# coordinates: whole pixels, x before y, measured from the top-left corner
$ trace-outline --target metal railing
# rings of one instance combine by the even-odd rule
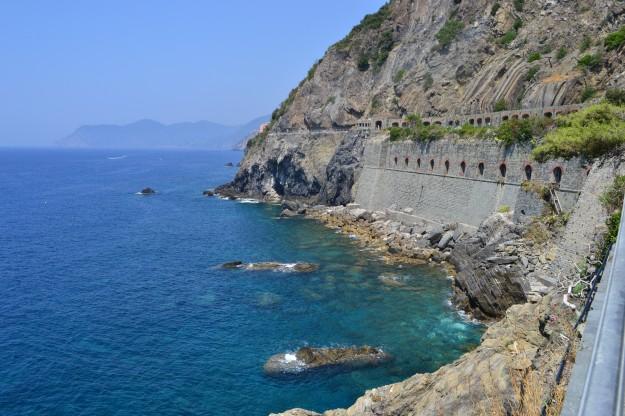
[[[578,324],[587,320],[582,343],[578,351],[567,390],[567,394],[561,415],[566,416],[624,415],[625,384],[625,216],[622,216],[617,239],[605,263],[605,272],[601,267],[593,278],[588,296],[580,315]],[[602,280],[602,285],[597,284]]]

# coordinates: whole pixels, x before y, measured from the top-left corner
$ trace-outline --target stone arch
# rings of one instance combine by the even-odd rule
[[[474,125],[475,124],[475,120],[473,119],[469,119],[469,123],[470,125]]]
[[[519,120],[519,115],[516,115],[516,114],[512,116],[512,119],[515,120]]]
[[[502,118],[502,122],[503,120],[504,122],[509,120],[509,116],[503,116]]]
[[[442,122],[440,121],[436,121],[435,124],[438,125],[442,125]]]
[[[425,126],[430,126],[431,123],[428,121],[424,121],[423,124]]]
[[[446,160],[444,163],[445,168],[445,172],[446,174],[449,173],[450,164],[449,160]]]
[[[409,158],[410,157],[406,156],[404,161],[406,166],[410,165],[409,164]]]
[[[481,126],[483,122],[482,118],[478,118],[477,121],[477,125],[480,126]]]
[[[563,172],[561,167],[559,166],[558,166],[553,169],[553,174],[554,182],[558,184],[561,182]]]
[[[548,118],[552,118],[554,114],[552,112],[548,111],[544,113],[544,117]]]
[[[396,155],[394,158],[394,164],[397,165],[398,163],[398,158]]]
[[[392,127],[399,127],[399,123],[397,122],[393,122],[392,125]]]
[[[527,164],[524,169],[525,171],[525,176],[528,181],[532,179],[532,174],[533,170],[531,165],[529,164]]]
[[[486,117],[485,120],[485,124],[488,126],[490,126],[492,122],[491,118],[490,117]]]
[[[505,163],[501,163],[499,167],[501,177],[505,178],[507,173],[507,167]]]
[[[466,171],[466,162],[464,161],[463,160],[460,164],[461,174],[464,175],[465,175]]]
[[[454,120],[455,126],[459,126],[460,125],[460,121],[459,120],[455,120],[455,122]]]
[[[381,130],[383,125],[383,122],[379,120],[375,122],[375,126],[377,130]]]
[[[406,122],[402,122],[402,127],[408,127],[408,123]]]
[[[530,117],[530,115],[526,113],[527,114],[523,114],[522,117],[522,119],[529,119]]]
[[[454,124],[453,120],[450,120],[447,122],[448,126],[452,127]]]
[[[419,157],[417,160],[417,168],[421,168],[421,160]]]
[[[480,176],[483,176],[485,171],[485,166],[483,162],[480,162],[478,165],[478,169]]]
[[[431,170],[434,170],[435,164],[435,163],[434,159],[431,159],[430,162],[430,166]]]

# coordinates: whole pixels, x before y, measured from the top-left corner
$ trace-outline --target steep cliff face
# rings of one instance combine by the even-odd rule
[[[604,54],[599,65],[587,69],[577,65],[581,56],[603,52],[602,38],[625,22],[625,4],[615,0],[474,0],[392,0],[373,15],[368,16],[344,39],[331,47],[300,84],[274,113],[268,134],[257,137],[249,146],[235,182],[222,190],[268,198],[288,197],[337,203],[350,199],[349,184],[358,173],[360,145],[355,144],[353,134],[326,130],[350,128],[360,121],[402,116],[413,113],[429,116],[486,112],[498,107],[516,108],[578,103],[587,87],[600,91],[612,85],[625,86],[625,59],[618,49]],[[349,142],[353,144],[351,168],[344,170],[335,165],[345,160],[345,152]],[[338,149],[343,155],[335,157]]]

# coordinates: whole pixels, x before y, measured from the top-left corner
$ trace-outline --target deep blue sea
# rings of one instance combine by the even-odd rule
[[[223,164],[238,161],[240,152],[168,151],[0,150],[0,415],[262,415],[298,406],[319,411],[349,405],[368,388],[399,381],[417,372],[432,372],[477,345],[484,328],[462,318],[450,305],[451,284],[444,272],[435,268],[388,266],[353,240],[306,219],[278,219],[279,207],[202,197],[201,191],[230,180],[236,171]],[[345,346],[365,344],[382,347],[396,356],[394,361],[381,367],[348,372],[333,370],[277,379],[265,376],[261,369],[268,356],[306,346]],[[319,263],[319,271],[309,274],[220,270],[218,264],[233,260]],[[408,283],[405,287],[386,286],[378,277],[383,274],[401,275]],[[147,198],[134,193],[149,185],[159,193]]]

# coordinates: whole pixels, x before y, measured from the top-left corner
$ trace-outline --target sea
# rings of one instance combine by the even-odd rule
[[[237,168],[224,166],[241,160],[240,152],[104,150],[1,149],[0,158],[0,415],[265,415],[297,407],[318,411],[350,406],[365,390],[406,379],[416,373],[432,372],[477,346],[485,327],[459,314],[450,303],[453,283],[442,269],[432,266],[390,265],[354,238],[304,218],[279,219],[280,207],[251,200],[234,201],[202,196],[202,191],[232,180]],[[264,375],[263,364],[273,354],[296,351],[300,347],[340,347],[364,345],[379,347],[393,355],[394,360],[379,367],[353,370],[339,367],[280,377]],[[232,261],[312,262],[320,266],[316,272],[304,274],[263,271],[223,270],[219,265]],[[158,191],[154,196],[141,196],[136,193],[147,186]]]

